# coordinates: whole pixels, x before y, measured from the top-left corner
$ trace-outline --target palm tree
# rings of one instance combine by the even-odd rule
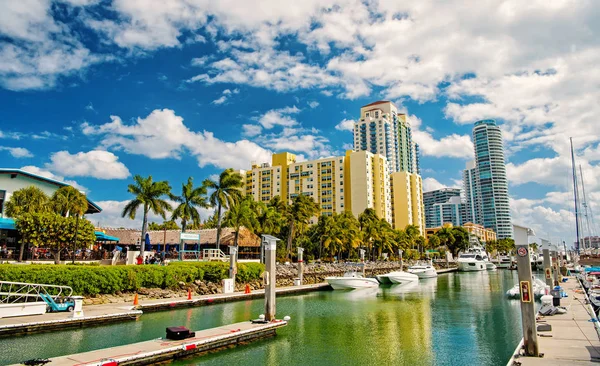
[[[207,178],[202,184],[213,191],[210,196],[210,203],[213,207],[217,205],[217,231],[216,246],[220,250],[221,222],[222,224],[222,209],[224,208],[229,209],[243,197],[242,189],[244,185],[243,177],[232,169],[226,169],[221,173],[217,182]]]
[[[323,248],[325,238],[333,225],[334,225],[333,218],[330,216],[325,215],[321,215],[318,220],[318,222],[315,226],[314,236],[311,238],[313,241],[318,240],[319,242],[319,260],[321,260],[322,254],[322,246]]]
[[[320,210],[314,199],[305,195],[301,194],[293,198],[292,204],[286,212],[288,221],[289,219],[289,229],[287,241],[287,255],[291,260],[292,243],[295,233],[296,228],[306,225],[311,217],[315,215]]]
[[[259,225],[255,212],[251,209],[252,199],[249,195],[244,199],[230,207],[225,216],[224,224],[234,229],[234,240],[235,254],[230,251],[230,270],[229,277],[235,280],[235,276],[237,265],[238,241],[240,229],[243,226],[252,231],[259,226]]]
[[[182,232],[186,232],[187,224],[190,222],[196,225],[200,225],[200,215],[197,208],[209,208],[206,195],[207,194],[207,190],[205,186],[193,187],[193,178],[189,176],[187,183],[182,185],[182,195],[173,197],[174,200],[180,204],[173,210],[171,220],[181,219],[181,224]]]
[[[84,194],[83,194],[72,186],[64,186],[55,191],[51,199],[50,204],[56,213],[64,217],[69,217],[71,214],[82,215],[87,211],[88,203]]]
[[[152,175],[145,178],[137,174],[134,178],[135,184],[128,185],[128,192],[136,196],[126,205],[122,212],[122,217],[128,216],[133,220],[139,207],[143,205],[143,218],[141,238],[141,256],[144,257],[145,247],[144,241],[147,228],[148,218],[149,211],[161,216],[164,220],[166,217],[166,212],[172,209],[169,203],[162,198],[163,196],[171,197],[171,188],[167,181],[163,181],[153,182]]]
[[[276,234],[280,233],[282,217],[281,213],[277,211],[275,207],[267,205],[262,202],[258,201],[252,201],[251,207],[256,214],[257,219],[259,224],[254,232],[260,236],[263,234]]]
[[[417,239],[420,235],[419,227],[411,224],[406,226],[404,230],[406,234],[410,244],[411,248],[415,246],[417,243]],[[420,253],[420,247],[419,249],[418,247],[419,251]]]
[[[31,186],[14,191],[7,202],[5,212],[7,217],[16,218],[21,215],[27,213],[40,213],[48,211],[49,205],[49,197],[40,189],[34,186]]]

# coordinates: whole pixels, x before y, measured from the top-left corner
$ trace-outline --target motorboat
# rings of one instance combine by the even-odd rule
[[[534,298],[538,299],[542,296],[546,294],[547,287],[546,283],[538,278],[534,278],[533,283],[533,290]],[[515,284],[515,286],[507,291],[506,294],[509,298],[520,298],[520,291],[519,284]]]
[[[486,270],[496,270],[497,268],[497,266],[493,263],[489,261],[487,261],[486,264]]]
[[[408,272],[411,274],[417,275],[419,279],[426,278],[433,278],[438,276],[436,269],[435,269],[431,263],[427,263],[423,264],[417,264],[412,266],[408,268]]]
[[[326,277],[325,280],[334,290],[344,290],[366,288],[378,287],[379,283],[376,279],[372,278],[366,278],[361,274],[354,271],[346,272],[343,276],[339,277]]]
[[[481,247],[477,246],[472,246],[465,252],[460,254],[457,262],[459,271],[467,272],[468,271],[482,271],[487,269],[487,262],[489,262],[487,259],[487,255]]]
[[[501,268],[506,269],[510,268],[512,264],[512,260],[510,256],[500,256],[497,263],[497,268]]]
[[[401,271],[394,271],[396,272],[391,272],[387,274],[381,275],[377,275],[376,277],[379,282],[383,284],[402,284],[410,282],[415,282],[419,279],[418,275],[412,273]]]

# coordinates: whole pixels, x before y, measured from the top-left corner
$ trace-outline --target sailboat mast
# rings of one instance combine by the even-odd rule
[[[578,202],[578,195],[577,182],[575,162],[573,144],[572,137],[570,137],[570,142],[572,162],[573,184],[574,189],[575,211],[576,230],[576,234],[577,244],[576,249],[578,256],[580,253],[580,247],[579,249],[580,243],[579,223]]]
[[[582,187],[583,201],[582,205],[584,210],[584,217],[586,222],[586,226],[588,237],[588,247],[591,251],[592,248],[591,239],[593,235],[592,231],[592,227],[590,225],[590,218],[591,214],[588,210],[587,198],[586,196],[585,187],[581,163],[579,166],[581,183]],[[585,234],[583,240],[585,243]]]

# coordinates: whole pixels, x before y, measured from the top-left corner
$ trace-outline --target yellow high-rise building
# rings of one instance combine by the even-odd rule
[[[422,236],[424,234],[425,222],[424,207],[422,197],[422,180],[420,175],[407,172],[397,172],[391,174],[392,207],[393,227],[396,229],[402,229],[409,225],[414,225],[419,226],[419,230]]]
[[[253,164],[252,169],[248,171],[242,170],[238,171],[245,179],[246,184],[245,193],[252,196],[254,200],[266,202],[276,196],[284,197],[289,203],[295,197],[301,194],[312,197],[319,206],[321,215],[331,215],[345,211],[351,211],[356,217],[367,208],[373,208],[379,217],[385,219],[391,223],[392,213],[389,172],[386,158],[380,155],[364,151],[359,152],[347,151],[346,156],[331,157],[297,163],[295,155],[286,152],[273,155],[271,165],[264,163],[259,165]],[[311,221],[315,223],[318,217],[314,217]]]

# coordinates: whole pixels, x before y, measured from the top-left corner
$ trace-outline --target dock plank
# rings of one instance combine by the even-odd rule
[[[81,366],[100,365],[102,361],[110,359],[114,360],[120,364],[140,364],[149,363],[156,359],[173,358],[190,352],[183,349],[187,346],[194,345],[194,350],[205,350],[217,348],[223,345],[236,343],[238,339],[254,335],[254,338],[260,337],[262,333],[270,332],[280,327],[287,325],[287,321],[276,321],[264,324],[254,324],[249,321],[214,328],[196,331],[195,336],[184,340],[169,340],[161,338],[120,346],[53,358],[51,360],[51,365],[74,366]]]
[[[551,337],[538,337],[539,352],[544,354],[542,358],[527,357],[521,356],[515,359],[523,366],[550,365],[561,365],[570,364],[579,365],[598,364],[600,360],[600,340],[586,308],[584,295],[574,292],[580,287],[575,277],[569,277],[568,282],[561,284],[569,297],[561,299],[561,305],[567,307],[567,313],[544,317],[537,324],[545,323],[552,326],[552,330],[548,332],[538,332],[538,335],[551,335]]]

